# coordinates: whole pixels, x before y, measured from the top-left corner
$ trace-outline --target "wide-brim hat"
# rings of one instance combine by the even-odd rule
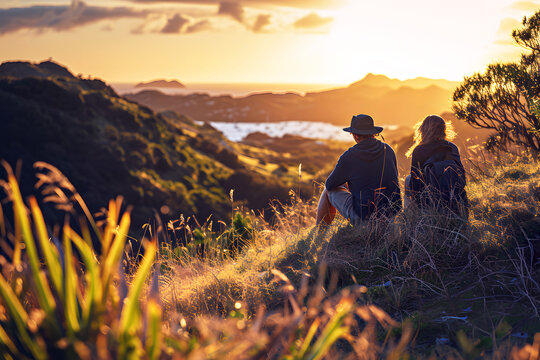
[[[377,134],[383,131],[383,127],[378,126],[374,126],[374,122],[371,116],[363,114],[358,114],[360,115],[353,116],[351,120],[351,126],[343,129],[344,131],[360,135],[364,135]]]

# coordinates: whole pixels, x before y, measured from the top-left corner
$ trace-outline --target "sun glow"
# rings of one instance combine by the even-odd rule
[[[450,2],[426,0],[398,0],[364,1],[348,0],[327,8],[264,6],[245,7],[244,11],[230,16],[217,15],[217,5],[176,5],[169,3],[153,6],[142,4],[132,5],[135,10],[163,11],[145,18],[109,19],[70,29],[25,29],[3,33],[0,21],[0,61],[19,59],[38,61],[51,57],[71,68],[74,72],[103,78],[112,82],[128,82],[161,78],[176,78],[184,82],[317,83],[350,84],[370,72],[402,79],[421,76],[459,80],[475,71],[480,71],[490,62],[514,59],[520,48],[503,43],[509,39],[503,24],[512,24],[531,12],[511,7],[513,0],[457,0]],[[164,34],[159,31],[171,16],[182,11],[190,11],[192,24],[201,16],[209,17],[211,24],[204,31],[178,34]],[[269,24],[260,31],[252,31],[258,16],[262,14]],[[130,6],[123,2],[99,2],[91,3],[100,6]],[[22,6],[58,2],[26,0]]]
[[[463,76],[483,69],[486,64],[497,59],[501,61],[513,59],[520,49],[511,45],[504,47],[497,44],[498,29],[502,20],[508,16],[508,6],[512,1],[503,0],[490,2],[484,1],[473,2],[461,0],[446,3],[413,0],[406,2],[391,1],[373,2],[351,2],[335,14],[335,23],[329,32],[321,42],[326,50],[324,54],[326,62],[332,64],[326,71],[332,73],[332,77],[340,82],[350,82],[360,78],[368,72],[385,74],[392,77],[403,79],[421,76],[454,80],[461,80]],[[484,14],[481,18],[477,17],[478,12]]]

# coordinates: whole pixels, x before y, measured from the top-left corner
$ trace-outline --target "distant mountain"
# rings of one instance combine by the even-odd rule
[[[397,89],[401,87],[410,87],[414,89],[424,89],[432,86],[436,86],[450,91],[456,88],[459,84],[459,82],[446,80],[447,79],[433,79],[422,77],[418,77],[414,79],[402,80],[389,78],[384,75],[378,75],[370,73],[360,80],[348,86],[351,87],[356,87],[368,85],[375,87],[385,87],[393,89]]]
[[[370,75],[348,87],[318,92],[307,93],[303,96],[293,93],[282,94],[264,93],[235,98],[228,96],[211,96],[207,94],[169,95],[153,90],[145,90],[138,93],[124,95],[129,99],[149,107],[156,111],[173,110],[200,121],[243,122],[271,122],[292,120],[325,122],[340,125],[347,125],[354,114],[365,113],[372,115],[377,123],[410,126],[428,114],[439,113],[449,110],[452,93],[447,87],[438,86],[441,80],[415,79],[403,82],[380,75]],[[441,81],[448,87],[450,82]]]
[[[119,96],[102,81],[75,78],[65,67],[49,62],[40,64],[22,63],[4,63],[0,67],[0,157],[13,166],[22,159],[23,188],[26,194],[32,193],[34,179],[29,175],[33,172],[32,165],[35,161],[45,161],[59,168],[78,189],[93,212],[108,204],[108,200],[123,194],[127,203],[134,206],[133,221],[137,227],[153,219],[153,209],[170,208],[170,216],[178,217],[182,213],[188,216],[194,214],[203,222],[210,214],[215,219],[227,220],[230,216],[229,189],[236,188],[235,199],[246,202],[251,209],[263,209],[271,198],[287,201],[289,187],[273,174],[262,175],[240,159],[232,143],[228,142],[221,133],[209,126],[200,126],[185,117],[173,112],[158,114],[148,108],[129,101]],[[63,222],[61,217],[56,223]]]
[[[185,85],[176,80],[169,80],[171,81],[163,80],[154,80],[154,81],[138,83],[135,87],[136,88],[185,88]]]

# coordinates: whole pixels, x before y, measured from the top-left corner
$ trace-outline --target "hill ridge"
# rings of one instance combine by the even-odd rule
[[[17,78],[34,77],[46,78],[49,77],[60,77],[75,79],[75,76],[65,67],[51,60],[48,60],[37,63],[33,63],[24,61],[9,61],[3,62],[0,66],[0,77],[5,77],[9,76]]]
[[[288,187],[276,176],[268,174],[266,180],[250,165],[240,161],[236,148],[231,146],[221,133],[209,126],[200,126],[176,112],[157,113],[146,107],[119,96],[102,81],[73,77],[67,68],[52,63],[38,64],[19,62],[14,66],[25,71],[9,72],[11,65],[2,65],[3,73],[0,77],[0,145],[2,158],[14,166],[22,158],[24,173],[33,173],[32,164],[38,160],[51,163],[67,176],[86,199],[91,210],[95,212],[116,196],[123,195],[128,204],[135,206],[134,221],[139,226],[153,218],[153,209],[168,208],[176,216],[182,213],[203,218],[213,214],[217,220],[226,219],[230,211],[229,190],[237,185],[249,189],[255,185],[259,191],[237,191],[236,199],[245,201],[252,209],[263,209],[271,197],[285,201],[288,197]],[[41,193],[24,181],[25,190],[41,199]]]
[[[403,83],[399,86],[382,86],[364,81],[348,87],[316,92],[309,92],[304,95],[292,93],[283,94],[263,93],[248,95],[243,97],[221,96],[214,96],[204,93],[198,93],[185,95],[177,94],[167,94],[147,91],[124,95],[129,99],[151,108],[156,111],[173,110],[201,121],[232,122],[273,122],[298,120],[330,123],[338,125],[347,125],[352,115],[359,113],[368,113],[379,123],[407,126],[411,126],[426,114],[439,113],[450,110],[451,91],[432,83],[418,89],[414,83]]]
[[[433,85],[448,90],[453,90],[460,82],[439,78],[441,79],[436,79],[420,76],[413,78],[402,80],[395,78],[391,78],[383,74],[368,73],[360,80],[352,83],[347,87],[355,87],[367,85],[396,88],[404,86],[412,87],[416,89],[420,89],[432,86]]]

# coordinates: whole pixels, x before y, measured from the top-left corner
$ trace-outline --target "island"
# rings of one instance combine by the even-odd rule
[[[143,82],[139,83],[134,87],[137,88],[185,88],[185,85],[176,80],[169,80],[171,81],[161,79],[160,80],[156,80],[148,82]]]

